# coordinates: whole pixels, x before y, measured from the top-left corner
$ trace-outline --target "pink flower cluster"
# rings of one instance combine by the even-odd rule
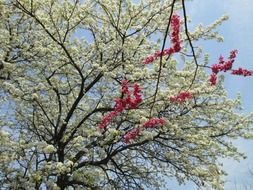
[[[125,134],[123,138],[125,143],[129,143],[131,139],[132,140],[134,139],[141,134],[139,133],[144,129],[150,128],[154,128],[161,125],[165,125],[166,124],[166,120],[163,118],[153,118],[149,120],[143,124],[143,128],[136,128],[131,130]]]
[[[241,75],[245,77],[248,76],[252,76],[253,75],[253,71],[252,71],[245,69],[240,68],[236,70],[232,70],[231,74],[236,75]]]
[[[103,118],[101,122],[98,126],[98,128],[103,129],[104,129],[108,126],[112,119],[118,115],[120,113],[116,111],[112,111],[110,112],[105,116]]]
[[[136,128],[134,129],[133,129],[125,134],[123,138],[125,143],[126,143],[126,144],[130,142],[130,140],[135,139],[138,135],[139,137],[140,132],[141,132],[140,128]]]
[[[216,74],[221,71],[224,71],[225,72],[231,69],[235,59],[238,52],[237,50],[234,50],[230,52],[230,57],[229,55],[228,61],[224,61],[224,57],[221,55],[219,59],[219,63],[217,64],[212,65],[212,72]]]
[[[210,81],[211,85],[216,85],[217,81],[217,74],[213,73],[210,75],[209,83]]]
[[[159,57],[167,55],[171,55],[172,54],[180,51],[181,50],[180,39],[180,17],[177,15],[172,15],[171,21],[171,25],[172,29],[170,33],[171,47],[166,49],[165,50],[161,52],[162,51],[158,51],[153,55],[151,55],[145,58],[143,62],[145,64],[149,64],[158,59]]]
[[[122,99],[118,99],[116,100],[118,104],[119,105],[124,107],[124,109],[127,108],[131,109],[135,109],[136,108],[138,104],[142,102],[142,96],[140,92],[141,92],[140,86],[136,83],[133,86],[133,91],[130,91],[129,89],[129,85],[127,80],[123,80],[121,90],[124,95],[126,95],[126,97]]]
[[[110,112],[106,115],[103,118],[101,122],[98,126],[98,128],[103,129],[104,129],[108,126],[112,119],[118,115],[119,113],[123,112],[126,108],[130,109],[134,109],[136,108],[138,104],[142,102],[142,98],[140,86],[139,85],[135,83],[133,86],[133,91],[130,91],[129,89],[129,85],[127,80],[123,80],[121,83],[121,92],[124,94],[122,95],[127,97],[123,98],[117,98],[115,99],[115,103],[114,110]]]
[[[235,60],[236,56],[238,52],[237,50],[234,50],[230,52],[230,55],[227,61],[224,61],[224,57],[221,55],[219,59],[219,63],[217,64],[213,64],[211,68],[212,70],[212,74],[210,76],[209,83],[210,81],[211,85],[216,85],[217,83],[217,74],[222,71],[225,72],[232,69],[233,64]]]
[[[149,120],[143,124],[143,127],[146,128],[153,128],[160,125],[165,125],[166,124],[166,120],[163,118],[153,118]]]
[[[181,92],[175,96],[173,96],[169,97],[169,98],[171,102],[175,102],[182,103],[189,99],[192,99],[193,97],[192,93],[191,93],[187,91],[183,91]]]
[[[171,33],[171,39],[172,47],[171,47],[174,52],[179,52],[181,50],[180,39],[180,17],[177,15],[173,15],[171,21],[172,30]]]

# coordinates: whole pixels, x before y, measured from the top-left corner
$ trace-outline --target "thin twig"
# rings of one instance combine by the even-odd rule
[[[193,79],[191,85],[190,84],[189,89],[191,88],[195,80],[197,73],[199,65],[198,64],[197,59],[193,45],[190,37],[187,23],[187,17],[185,4],[185,0],[182,0],[182,4],[184,19],[185,33],[189,42],[190,47],[191,47],[192,54],[196,67],[194,73]]]
[[[158,76],[155,90],[153,103],[150,110],[150,116],[152,115],[152,111],[155,103],[156,102],[156,98],[158,91],[161,74],[162,66],[162,61],[163,57],[161,52],[161,54],[160,56],[159,67]],[[173,11],[175,3],[176,0],[173,0],[172,4],[171,5],[171,10],[169,18],[169,22],[166,29],[164,37],[161,51],[162,52],[164,51],[167,38],[168,35],[171,22],[172,14],[173,16]]]

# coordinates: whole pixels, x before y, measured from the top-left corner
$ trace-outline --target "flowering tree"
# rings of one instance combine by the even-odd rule
[[[231,157],[237,159],[243,156],[232,144],[231,140],[241,137],[249,139],[252,117],[238,114],[236,109],[240,109],[239,97],[234,100],[229,99],[223,86],[223,72],[237,75],[252,76],[252,71],[240,68],[232,69],[238,50],[232,50],[226,60],[222,55],[215,64],[209,63],[207,54],[203,54],[200,47],[194,47],[194,42],[200,39],[223,40],[214,29],[228,17],[223,17],[207,27],[199,26],[192,32],[188,31],[187,12],[184,0],[151,0],[141,1],[119,0],[87,0],[83,1],[73,0],[64,1],[58,0],[1,0],[0,9],[1,41],[0,54],[0,78],[1,102],[0,137],[0,189],[156,189],[170,187],[166,180],[174,176],[179,182],[192,181],[201,188],[223,189],[222,177],[224,173],[218,161],[219,157]]]

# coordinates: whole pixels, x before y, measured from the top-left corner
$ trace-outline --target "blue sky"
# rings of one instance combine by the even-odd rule
[[[240,66],[244,68],[253,69],[253,13],[253,0],[195,0],[187,3],[187,11],[192,21],[190,25],[191,28],[200,23],[207,25],[211,23],[218,18],[225,14],[231,18],[218,28],[219,33],[224,36],[224,43],[218,43],[214,41],[210,42],[205,42],[201,44],[204,47],[205,51],[210,53],[210,57],[211,63],[215,62],[222,53],[225,57],[229,54],[230,50],[237,49],[239,50],[239,54],[234,66],[235,68]],[[235,143],[240,151],[244,152],[248,158],[239,163],[230,159],[223,160],[224,168],[228,175],[225,179],[227,181],[225,187],[226,190],[240,189],[247,184],[249,189],[253,189],[253,174],[251,177],[249,173],[249,168],[253,168],[253,141],[237,140]],[[228,91],[228,93],[231,98],[235,97],[238,92],[240,92],[242,99],[242,104],[244,108],[243,112],[246,113],[253,112],[253,92],[252,88],[253,84],[253,77],[248,77],[248,78],[226,75],[225,86]],[[174,182],[169,183],[172,190],[186,190],[197,189],[190,184],[183,186],[179,186]]]

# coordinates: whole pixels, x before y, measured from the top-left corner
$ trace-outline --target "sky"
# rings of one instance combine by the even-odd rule
[[[214,41],[204,42],[201,45],[210,55],[211,64],[216,62],[220,54],[223,54],[225,58],[231,50],[238,49],[239,53],[235,63],[235,68],[240,66],[244,68],[253,69],[253,12],[253,0],[194,0],[187,3],[186,5],[187,12],[191,19],[190,28],[192,28],[200,23],[207,25],[211,23],[223,15],[227,15],[231,18],[221,26],[219,26],[217,31],[224,36],[224,43],[219,43]],[[244,152],[248,159],[243,160],[239,163],[235,161],[227,159],[223,160],[224,169],[229,175],[226,177],[225,190],[237,190],[246,189],[242,187],[248,186],[248,189],[253,189],[253,175],[250,175],[249,170],[251,167],[253,170],[253,141],[239,140],[234,142],[240,151]],[[225,86],[228,92],[229,97],[233,98],[240,92],[242,99],[243,113],[253,112],[253,92],[252,88],[253,84],[253,77],[247,77],[247,78],[229,75],[225,75]],[[171,190],[186,190],[197,189],[190,183],[183,186],[178,186],[174,180],[170,184]]]

